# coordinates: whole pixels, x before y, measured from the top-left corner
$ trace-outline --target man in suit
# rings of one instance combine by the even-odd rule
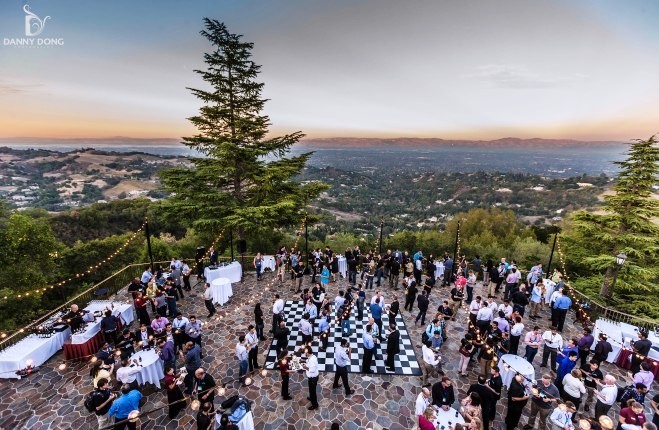
[[[393,372],[395,372],[394,364],[395,356],[396,354],[400,353],[400,333],[397,329],[395,324],[390,324],[389,327],[390,333],[387,339],[387,346],[386,350],[387,354],[386,365],[386,370]]]
[[[217,251],[215,251],[214,247],[211,246],[209,250],[209,252],[210,264],[214,266],[217,265],[218,261],[218,255]]]
[[[142,348],[155,345],[154,338],[154,333],[151,327],[141,323],[140,329],[136,331],[133,335],[133,342],[138,345],[142,345]]]

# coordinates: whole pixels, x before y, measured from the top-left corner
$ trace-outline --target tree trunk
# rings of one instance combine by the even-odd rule
[[[600,289],[600,296],[606,300],[610,300],[612,296],[613,290],[612,280],[614,273],[614,268],[608,267],[604,275],[602,285]]]

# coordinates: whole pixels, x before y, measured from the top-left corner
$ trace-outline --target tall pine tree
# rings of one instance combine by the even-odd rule
[[[194,168],[175,168],[163,172],[161,176],[165,189],[173,194],[162,206],[169,215],[189,220],[197,230],[215,232],[228,228],[237,231],[240,240],[282,226],[299,225],[301,212],[309,201],[319,195],[326,187],[321,183],[300,183],[293,180],[303,169],[310,156],[311,152],[296,156],[288,156],[291,147],[304,136],[301,131],[277,137],[268,137],[269,118],[262,113],[266,100],[261,95],[264,84],[256,81],[261,67],[250,58],[254,44],[242,41],[242,36],[230,33],[222,22],[204,18],[205,29],[200,33],[212,44],[212,50],[204,55],[205,70],[195,70],[207,84],[204,89],[188,88],[202,103],[199,113],[189,119],[198,131],[197,135],[182,138],[185,145],[206,156],[190,159]]]
[[[620,168],[612,194],[605,197],[604,215],[580,211],[573,214],[566,239],[568,255],[571,263],[581,274],[576,283],[578,290],[580,285],[592,291],[595,285],[599,283],[599,294],[607,301],[614,297],[620,306],[637,314],[648,312],[659,315],[659,307],[650,308],[647,298],[659,296],[659,288],[657,284],[659,277],[659,203],[653,189],[659,182],[659,147],[655,136],[645,140],[638,140],[631,144],[627,159],[616,163]],[[617,278],[614,292],[612,284],[616,269],[615,255],[621,252],[627,254],[627,259]]]

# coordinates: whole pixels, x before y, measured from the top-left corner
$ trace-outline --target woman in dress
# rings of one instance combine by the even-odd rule
[[[528,402],[529,396],[526,392],[525,388],[522,384],[523,379],[521,375],[515,375],[508,390],[508,410],[505,420],[506,426],[506,430],[514,430],[517,426],[521,417],[523,410]]]
[[[254,308],[255,320],[255,325],[256,333],[260,341],[268,339],[264,334],[263,329],[264,331],[264,321],[263,317],[264,315],[260,303],[256,303]]]
[[[111,375],[112,371],[112,367],[105,365],[102,360],[95,361],[91,370],[90,371],[90,376],[92,379],[94,388],[97,388],[97,384],[100,379],[105,379],[109,382],[113,381]]]
[[[337,274],[339,271],[338,258],[334,252],[331,257],[330,261],[332,277],[333,282],[337,282]]]
[[[482,416],[481,399],[479,394],[473,391],[469,396],[464,399],[463,398],[461,412],[466,423],[470,423],[476,419],[480,420]]]
[[[168,415],[170,419],[176,418],[180,411],[186,408],[187,402],[182,400],[185,398],[177,382],[182,381],[180,374],[175,374],[174,367],[167,365],[165,368],[165,374],[164,383],[167,390],[167,401],[169,405]]]
[[[327,265],[323,265],[323,268],[321,272],[321,283],[322,287],[326,289],[329,283],[330,272]]]

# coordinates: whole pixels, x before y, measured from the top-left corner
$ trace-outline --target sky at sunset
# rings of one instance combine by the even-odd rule
[[[469,1],[319,0],[252,1],[248,0],[116,0],[112,1],[68,0],[1,0],[0,15],[0,137],[41,137],[46,138],[127,136],[149,138],[175,138],[195,133],[186,118],[195,114],[201,103],[185,89],[202,85],[193,69],[203,67],[202,56],[211,46],[199,34],[204,16],[224,21],[230,30],[255,43],[254,60],[263,67],[259,79],[265,83],[266,112],[271,118],[273,133],[301,130],[311,137],[422,137],[492,139],[508,136],[605,140],[645,138],[659,131],[659,2],[634,0],[473,0]],[[24,4],[41,19],[50,15],[37,38],[59,41],[57,46],[13,46],[14,39],[26,39]]]

